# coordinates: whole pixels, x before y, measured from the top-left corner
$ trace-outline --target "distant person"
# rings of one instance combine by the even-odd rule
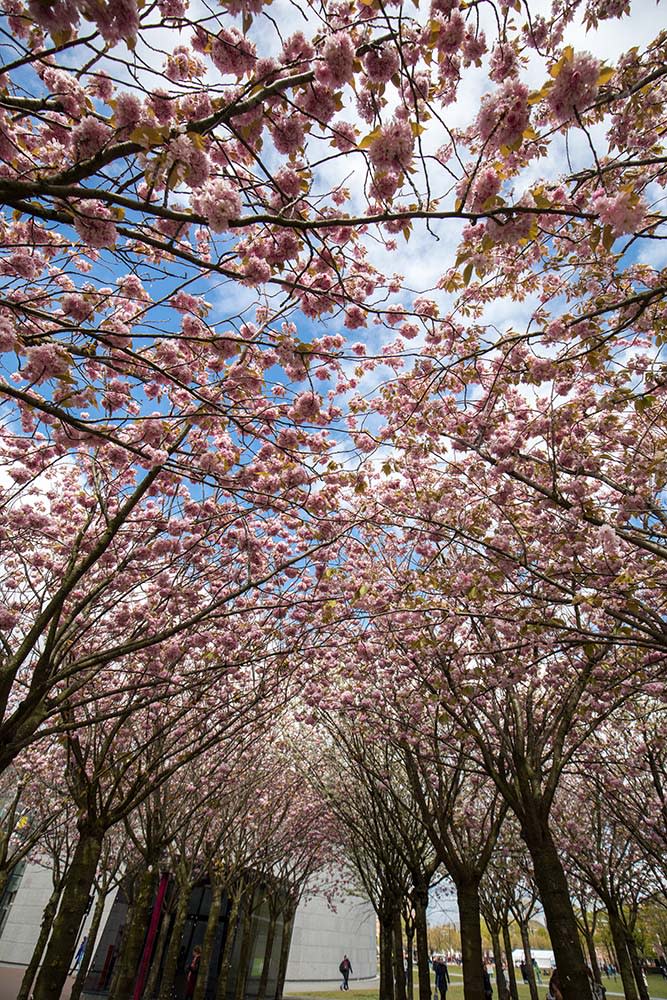
[[[192,958],[187,970],[186,985],[186,998],[190,998],[194,995],[201,959],[201,952],[202,950],[200,946],[194,946]]]
[[[492,1000],[493,994],[493,990],[489,973],[487,969],[483,965],[482,970],[482,980],[484,995],[485,1000]]]
[[[340,986],[340,990],[349,990],[349,977],[353,970],[349,958],[345,954],[339,966],[339,971],[343,977],[343,982]]]
[[[80,946],[75,956],[74,961],[72,967],[72,972],[76,972],[80,965],[86,950],[87,943],[88,937],[85,935],[80,944]]]
[[[542,985],[541,971],[538,964],[536,959],[533,956],[532,960],[532,964],[537,981],[538,984]]]
[[[440,996],[441,1000],[445,1000],[448,987],[450,983],[450,978],[447,965],[445,959],[441,956],[436,956],[433,960],[433,965],[435,976],[435,987]]]
[[[528,982],[527,966],[525,961],[523,959],[520,963],[519,967],[522,977],[524,984]]]

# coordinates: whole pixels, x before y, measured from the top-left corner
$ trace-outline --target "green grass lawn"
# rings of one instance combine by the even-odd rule
[[[662,977],[649,975],[648,979],[650,996],[654,1000],[667,1000],[667,982]],[[462,980],[459,971],[451,971],[452,981],[447,993],[447,1000],[463,1000]],[[351,989],[348,994],[349,1000],[379,1000],[377,986],[367,989]],[[619,977],[615,980],[611,979],[602,979],[610,997],[614,993],[623,996],[621,981]],[[308,995],[318,1000],[341,1000],[341,990],[334,991],[314,992]],[[529,1000],[530,996],[528,985],[519,984],[518,989],[520,1000]],[[538,988],[541,1000],[546,996],[548,981],[545,976],[543,985]],[[293,1000],[309,1000],[303,995],[295,995]],[[415,1000],[418,1000],[418,987],[415,979]],[[494,998],[498,997],[494,985]]]

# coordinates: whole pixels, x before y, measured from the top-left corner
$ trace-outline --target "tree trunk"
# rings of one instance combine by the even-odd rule
[[[539,1000],[535,972],[532,959],[532,954],[530,945],[528,925],[526,921],[520,919],[519,925],[525,960],[529,989],[531,1000]]]
[[[584,959],[566,877],[548,826],[548,820],[537,815],[524,819],[522,832],[533,862],[534,877],[542,904],[560,978],[563,1000],[592,1000],[591,986]]]
[[[649,991],[644,976],[641,961],[637,949],[635,938],[629,929],[624,927],[625,937],[629,956],[638,992],[641,1000],[650,1000]]]
[[[237,931],[237,924],[242,893],[237,890],[232,897],[231,907],[228,917],[225,939],[221,959],[216,994],[217,1000],[226,1000],[227,990],[230,976],[232,952]]]
[[[392,921],[394,952],[393,958],[394,962],[395,1000],[407,1000],[406,989],[406,983],[403,952],[403,944],[402,923],[400,909],[396,906],[392,915]]]
[[[92,919],[84,952],[70,995],[70,1000],[78,1000],[82,992],[88,969],[92,960],[96,941],[103,914],[107,893],[102,891],[98,892]]]
[[[283,930],[282,934],[279,966],[276,987],[275,1000],[282,1000],[287,968],[296,907],[291,904],[283,911]],[[224,1000],[223,997],[218,996],[218,1000]]]
[[[464,1000],[484,1000],[483,979],[483,957],[481,933],[481,921],[479,897],[479,879],[470,878],[466,879],[460,877],[456,880],[457,898],[460,922],[461,943],[463,966],[463,984]]]
[[[614,906],[608,904],[607,907],[610,930],[614,944],[614,949],[616,953],[617,965],[621,979],[626,1000],[639,1000],[634,978],[631,960],[627,948],[626,939],[623,926]]]
[[[37,978],[33,995],[35,1000],[59,1000],[73,959],[78,933],[88,905],[89,897],[102,847],[103,830],[82,829],[69,870],[65,879],[62,897],[42,966]]]
[[[170,921],[170,915],[167,908],[162,915],[160,927],[149,972],[143,992],[144,997],[151,998],[155,995],[163,959],[166,950],[169,933]]]
[[[419,989],[419,1000],[431,1000],[431,986],[426,913],[428,902],[428,895],[416,894],[414,899],[415,919],[415,930],[417,953]]]
[[[249,968],[254,943],[253,912],[254,894],[251,889],[246,895],[246,905],[244,909],[241,926],[242,930],[242,935],[240,953],[234,992],[234,1000],[244,1000]]]
[[[42,959],[43,954],[47,944],[57,909],[59,900],[63,890],[63,880],[59,879],[52,891],[43,913],[39,935],[29,963],[24,974],[16,1000],[25,1000],[29,997],[33,982]]]
[[[497,989],[499,1000],[508,1000],[509,995],[503,969],[502,953],[498,925],[495,925],[495,929],[491,931],[492,942]]]
[[[509,992],[511,1000],[519,1000],[518,995],[518,988],[516,978],[516,974],[512,954],[512,950],[509,926],[505,920],[502,929],[503,940],[507,963]]]
[[[181,944],[182,934],[187,915],[190,892],[189,883],[178,887],[178,894],[175,914],[160,983],[159,1000],[172,1000],[174,984]]]
[[[257,1000],[265,1000],[274,942],[277,922],[277,914],[270,912],[269,926],[268,926],[266,946],[261,975],[258,989]]]
[[[589,930],[585,930],[584,935],[590,963],[595,981],[599,984],[601,983],[601,975],[596,950],[594,936]]]
[[[406,980],[408,1000],[414,1000],[414,987],[413,964],[414,932],[414,924],[406,924]]]
[[[393,964],[393,927],[391,917],[387,911],[380,916],[380,990],[379,995],[382,1000],[394,1000],[395,996],[394,987]]]
[[[214,881],[211,885],[211,902],[202,947],[199,970],[194,995],[194,1000],[204,1000],[210,977],[210,967],[212,954],[218,929],[223,893],[222,884]]]
[[[139,876],[139,883],[133,903],[120,957],[120,965],[109,1000],[128,1000],[132,995],[134,983],[142,953],[151,914],[156,887],[156,873],[148,869]]]

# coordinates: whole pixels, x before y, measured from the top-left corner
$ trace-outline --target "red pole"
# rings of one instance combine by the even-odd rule
[[[157,895],[153,910],[137,978],[135,982],[133,1000],[140,1000],[144,987],[147,975],[154,943],[157,935],[163,903],[169,881],[168,873],[162,873]]]

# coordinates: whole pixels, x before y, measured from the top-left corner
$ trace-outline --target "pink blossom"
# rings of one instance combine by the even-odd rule
[[[366,75],[372,83],[387,83],[399,69],[400,61],[396,46],[385,42],[381,45],[370,49],[363,58],[363,64]]]
[[[306,391],[296,396],[292,405],[289,410],[289,414],[291,418],[298,422],[315,420],[319,417],[322,403],[321,397],[318,394],[311,391]]]
[[[221,29],[214,41],[211,50],[211,59],[218,70],[223,74],[230,74],[240,77],[254,69],[256,60],[256,49],[254,44],[246,38],[234,27]]]
[[[546,101],[552,115],[559,123],[564,123],[574,117],[576,111],[581,111],[593,102],[599,89],[598,80],[600,69],[600,62],[589,53],[576,54],[570,61],[564,62],[547,96]]]
[[[181,45],[175,47],[172,53],[168,56],[166,61],[165,76],[174,82],[195,79],[204,75],[206,70],[204,63],[200,60],[193,56],[192,52],[188,47]]]
[[[215,179],[208,182],[201,191],[192,199],[193,209],[205,217],[211,230],[220,233],[229,229],[229,220],[239,218],[241,211],[241,201],[238,191],[228,182],[222,179]]]
[[[371,142],[369,149],[369,157],[373,165],[379,170],[396,171],[402,171],[408,167],[412,158],[414,142],[414,137],[410,123],[395,117],[388,125],[383,128],[380,135]]]
[[[644,226],[648,208],[645,201],[633,192],[627,191],[622,191],[612,196],[608,196],[600,187],[593,196],[591,207],[598,215],[601,223],[610,227],[616,237],[625,234],[635,233]]]
[[[270,278],[271,272],[270,266],[258,256],[253,255],[243,264],[242,277],[243,283],[252,286],[256,286],[265,282]]]
[[[298,102],[300,109],[309,117],[326,124],[333,118],[337,109],[336,97],[334,91],[318,83],[312,83],[300,96]]]
[[[4,316],[0,316],[0,352],[7,352],[15,350],[18,345],[18,341],[14,327],[8,317]]]
[[[277,151],[282,154],[294,155],[303,145],[305,135],[304,126],[304,121],[301,115],[292,114],[275,117],[270,127],[271,134]]]
[[[65,349],[54,344],[46,343],[27,348],[25,354],[25,361],[21,373],[24,378],[33,384],[38,384],[48,379],[61,377],[69,371],[70,363],[70,357]]]
[[[355,128],[352,124],[342,120],[336,120],[330,127],[333,134],[332,145],[343,152],[347,152],[356,148],[357,133]]]
[[[104,101],[108,101],[112,98],[114,91],[114,85],[112,80],[103,72],[99,72],[92,77],[88,87],[90,93]]]
[[[76,205],[76,211],[73,222],[75,229],[83,241],[90,246],[96,248],[113,247],[117,239],[117,232],[111,211],[108,207],[101,202],[90,199],[84,199]]]
[[[113,134],[112,130],[109,126],[92,115],[88,115],[71,131],[72,143],[79,159],[86,159],[92,156],[105,146]]]
[[[143,111],[143,105],[141,100],[138,96],[127,91],[123,91],[117,96],[114,111],[113,121],[118,129],[132,129],[136,127],[142,119]]]
[[[352,40],[346,32],[337,32],[326,39],[322,51],[322,62],[318,63],[315,71],[316,79],[327,87],[338,87],[349,81],[353,74],[355,52]]]
[[[314,55],[315,51],[311,43],[307,40],[302,32],[297,32],[288,38],[283,47],[281,59],[282,63],[303,62],[310,62]]]
[[[18,614],[5,605],[0,605],[0,629],[7,631],[13,628],[18,620]],[[17,479],[15,475],[12,475],[12,471],[10,469],[10,476],[20,483],[21,479]],[[30,473],[28,478],[31,478]]]
[[[66,113],[77,118],[86,112],[86,94],[84,89],[70,73],[53,67],[48,67],[41,73],[45,85],[59,102]]]
[[[485,95],[482,99],[481,106],[477,119],[477,126],[480,138],[486,144],[488,149],[497,149],[503,146],[511,146],[521,142],[525,130],[528,126],[530,118],[530,109],[528,103],[528,89],[523,83],[510,79],[499,90]]]
[[[505,42],[500,42],[493,48],[490,59],[490,68],[489,77],[495,82],[501,84],[506,81],[508,77],[513,77],[517,75],[518,71],[518,58],[515,50],[513,46]]]
[[[173,116],[174,101],[164,90],[158,90],[151,93],[148,98],[149,104],[158,122],[164,124],[170,122]]]
[[[184,18],[188,9],[188,0],[158,0],[158,7],[163,18]]]

